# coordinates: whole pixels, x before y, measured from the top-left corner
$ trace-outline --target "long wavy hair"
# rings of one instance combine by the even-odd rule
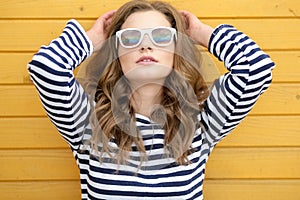
[[[192,42],[186,35],[186,24],[177,10],[167,3],[158,1],[153,2],[142,0],[133,0],[120,7],[114,16],[109,29],[108,38],[114,38],[116,33],[129,16],[135,12],[150,11],[157,11],[163,14],[170,23],[172,27],[176,29],[178,33],[178,38],[176,42],[173,64],[173,70],[166,79],[162,91],[162,99],[160,105],[152,111],[150,118],[159,123],[164,130],[164,143],[165,149],[169,156],[174,158],[178,164],[182,165],[190,163],[188,156],[192,150],[191,146],[196,129],[203,127],[197,116],[203,107],[203,103],[208,95],[208,88],[203,78],[200,73],[200,54],[198,50]],[[136,124],[135,111],[130,101],[132,90],[122,71],[114,39],[108,39],[96,57],[97,62],[101,62],[100,67],[102,69],[95,95],[95,99],[96,105],[94,110],[96,118],[94,126],[97,130],[93,132],[91,143],[92,149],[101,153],[100,158],[106,153],[112,157],[118,163],[125,163],[134,144],[140,154],[140,161],[146,160],[146,152],[142,137]]]

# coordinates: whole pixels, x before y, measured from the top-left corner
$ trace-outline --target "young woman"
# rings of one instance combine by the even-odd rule
[[[177,11],[170,5],[162,2],[132,1],[125,4],[117,11],[111,11],[99,17],[91,29],[85,32],[78,22],[74,20],[69,21],[60,37],[54,40],[47,46],[43,46],[28,65],[29,72],[38,91],[44,107],[49,117],[72,149],[80,171],[82,199],[203,199],[202,192],[205,168],[208,157],[216,144],[237,126],[249,112],[258,98],[269,86],[272,78],[271,71],[274,67],[274,63],[250,38],[230,25],[221,25],[214,29],[198,20],[194,15],[186,11]],[[206,47],[212,54],[225,63],[228,72],[217,79],[209,91],[200,72],[201,66],[197,50],[194,44]],[[98,52],[94,56],[92,64],[87,67],[81,80],[75,80],[73,70],[94,52]]]

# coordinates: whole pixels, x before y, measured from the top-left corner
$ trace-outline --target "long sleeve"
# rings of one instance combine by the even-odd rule
[[[217,79],[214,84],[211,93],[206,102],[206,107],[200,116],[202,122],[206,129],[205,136],[208,143],[213,147],[240,123],[250,111],[259,97],[269,86],[272,80],[272,74],[271,72],[275,65],[268,55],[263,52],[257,45],[257,44],[246,35],[229,25],[221,25],[215,29],[210,39],[209,46],[209,51],[221,61],[223,61],[229,72]]]
[[[85,33],[84,29],[80,26],[78,22],[74,20],[70,20],[59,37],[51,42],[48,46],[42,46],[38,52],[34,56],[32,60],[28,65],[28,70],[34,84],[37,89],[42,103],[49,117],[63,137],[73,149],[77,149],[81,141],[84,130],[88,123],[88,117],[91,109],[88,98],[83,89],[75,79],[73,71],[81,62],[91,55],[93,51],[93,47]]]

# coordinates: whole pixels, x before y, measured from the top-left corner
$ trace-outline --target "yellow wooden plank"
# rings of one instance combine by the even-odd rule
[[[1,39],[0,40],[1,45],[0,50],[21,51],[30,51],[34,50],[34,51],[38,50],[41,45],[48,43],[53,39],[59,36],[65,24],[65,21],[43,21],[27,20],[23,21],[15,20],[0,20],[1,33],[0,34]]]
[[[0,86],[0,109],[1,111],[0,116],[45,116],[45,112],[40,101],[38,97],[37,92],[34,87],[35,86],[30,85],[26,86],[21,86],[15,85],[17,86]]]
[[[8,181],[12,180],[14,181],[29,180],[75,180],[79,179],[79,171],[72,153],[69,149],[55,150],[0,150],[0,162],[1,164],[0,169],[1,171],[0,176],[0,180],[4,181]]]
[[[300,113],[300,85],[298,84],[272,84],[268,90],[262,95],[254,107],[250,114],[298,114]]]
[[[30,61],[34,54],[30,53],[0,53],[0,60],[3,61],[0,65],[1,72],[0,77],[0,84],[14,84],[31,83],[28,72],[27,67],[28,62]]]
[[[183,9],[191,11],[199,16],[208,17],[251,17],[255,16],[266,17],[292,17],[299,16],[300,7],[297,0],[292,0],[288,1],[284,0],[274,0],[271,2],[268,0],[246,0],[237,2],[236,0],[217,0],[212,2],[203,0],[193,1],[195,0],[166,0],[178,9]],[[64,18],[75,17],[86,18],[95,17],[106,11],[113,9],[117,9],[128,0],[119,0],[109,1],[111,0],[93,1],[80,0],[74,1],[53,1],[49,0],[43,1],[44,0],[33,1],[12,0],[8,1],[1,1],[0,6],[0,17],[5,18]]]
[[[273,71],[273,82],[291,82],[295,81],[299,82],[300,80],[300,69],[296,66],[300,66],[300,51],[294,51],[288,52],[284,51],[282,52],[276,51],[274,52],[267,52],[273,60],[277,66],[276,67]],[[299,46],[300,48],[300,43]]]
[[[206,173],[206,177],[210,179],[295,179],[300,178],[300,148],[219,148],[217,147],[209,158]],[[79,172],[72,154],[69,150],[0,150],[0,168],[1,172],[0,176],[0,180],[4,181],[55,180],[77,180],[79,177]]]
[[[296,146],[300,147],[300,116],[248,116],[238,127],[221,142],[218,146],[223,147],[242,147],[240,146],[249,147],[259,147],[276,146],[280,147],[287,146]]]
[[[300,147],[300,124],[299,126],[300,116],[248,116],[232,133],[219,144],[220,147],[296,147],[296,146]],[[12,149],[55,148],[68,148],[68,146],[61,137],[48,118],[43,117],[41,118],[0,118],[0,149]]]
[[[2,61],[0,64],[1,73],[0,74],[0,84],[15,84],[30,83],[29,75],[27,69],[27,64],[31,59],[34,53],[0,53],[0,60]],[[275,62],[277,66],[273,73],[273,82],[300,82],[300,68],[296,66],[300,66],[300,51],[274,51],[276,52],[270,51],[272,52],[267,52]],[[219,62],[215,59],[214,61],[217,67],[216,71],[219,71],[219,74],[227,72],[223,63]]]
[[[241,200],[281,200],[285,199],[292,200],[300,200],[300,180],[204,180],[204,199],[207,200]]]
[[[0,194],[0,199],[15,200],[42,200],[40,199],[47,200],[53,199],[62,200],[73,200],[80,199],[81,197],[80,184],[79,179],[75,181],[29,181],[23,182],[19,181],[13,182],[0,182],[0,191],[2,191]]]
[[[293,179],[300,178],[300,147],[294,148],[216,148],[211,154],[207,164],[206,177],[212,179],[234,179],[238,178],[247,179],[281,179],[286,178]]]
[[[9,149],[32,148],[68,148],[67,144],[61,137],[56,129],[52,124],[48,118],[44,117],[40,118],[0,118],[0,138],[2,138],[0,141],[0,148]]]
[[[10,52],[12,53],[0,53],[0,60],[2,61],[0,64],[1,73],[0,74],[0,84],[32,84],[27,68],[27,65],[31,60],[34,54],[35,53],[14,53]],[[74,72],[75,76],[78,70],[77,68]],[[82,66],[86,64],[86,62],[84,62],[80,65]]]
[[[299,49],[300,39],[299,37],[300,33],[300,21],[297,19],[236,19],[238,20],[227,19],[219,20],[207,19],[202,21],[215,27],[219,24],[224,23],[232,24],[250,36],[264,49],[278,49],[282,50],[293,49]],[[0,20],[0,26],[3,31],[0,32],[0,51],[37,51],[42,44],[48,44],[50,41],[58,36],[62,30],[67,20]],[[80,23],[87,29],[93,24],[94,20],[80,20]]]

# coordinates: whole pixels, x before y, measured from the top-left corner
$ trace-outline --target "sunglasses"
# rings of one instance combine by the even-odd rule
[[[116,32],[116,48],[118,48],[118,40],[122,47],[127,48],[134,48],[138,46],[139,46],[143,39],[145,34],[148,34],[149,37],[154,44],[158,46],[163,47],[170,45],[173,41],[173,38],[177,39],[176,29],[168,27],[157,27],[153,28],[145,29],[130,28],[124,29]]]

